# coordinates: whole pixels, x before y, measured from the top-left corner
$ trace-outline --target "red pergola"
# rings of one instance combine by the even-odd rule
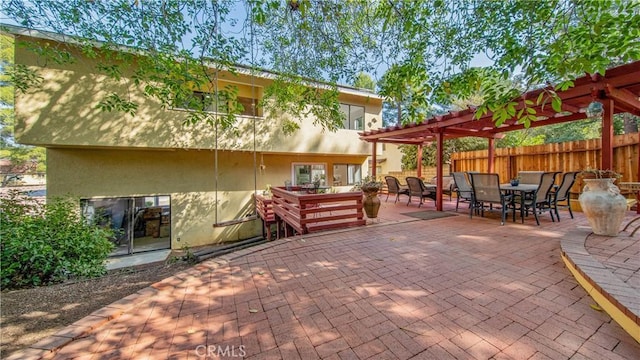
[[[604,169],[613,168],[613,114],[626,112],[640,116],[640,60],[632,63],[608,69],[604,75],[599,74],[587,75],[574,80],[574,86],[564,91],[556,91],[562,102],[561,112],[554,111],[549,101],[543,105],[535,105],[540,93],[546,90],[553,90],[553,86],[527,92],[514,101],[518,103],[516,110],[524,108],[524,100],[532,100],[535,104],[527,106],[534,108],[539,119],[531,123],[530,127],[535,127],[585,119],[587,106],[595,100],[603,103],[604,111],[602,117],[602,157],[600,167]],[[442,211],[443,140],[470,136],[487,138],[489,142],[489,157],[488,172],[493,172],[494,139],[500,137],[505,132],[523,129],[524,124],[518,124],[515,118],[508,120],[497,128],[490,112],[475,120],[475,109],[471,108],[460,111],[456,111],[426,119],[421,124],[413,123],[388,127],[359,133],[362,140],[372,143],[372,176],[376,176],[376,143],[386,143],[418,145],[418,172],[420,174],[422,146],[432,142],[437,142],[437,210]],[[640,169],[638,175],[640,179]]]

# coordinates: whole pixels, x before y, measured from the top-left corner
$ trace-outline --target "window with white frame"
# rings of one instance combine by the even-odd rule
[[[365,109],[363,106],[359,106],[346,104],[340,104],[340,109],[343,113],[345,115],[345,119],[343,125],[343,129],[360,130],[364,130],[364,119]]]
[[[326,164],[314,164],[294,163],[293,166],[293,185],[302,185],[309,184],[317,182],[322,186],[326,186]]]
[[[338,186],[353,185],[362,181],[362,172],[360,164],[333,164],[333,186]]]

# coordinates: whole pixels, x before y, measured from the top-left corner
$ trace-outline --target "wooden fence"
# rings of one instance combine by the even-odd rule
[[[495,149],[494,172],[499,174],[501,180],[505,181],[515,176],[520,171],[534,171],[538,170],[563,172],[572,171],[578,171],[588,168],[600,168],[601,158],[601,139],[586,140],[512,148]],[[638,170],[640,159],[639,145],[640,141],[640,132],[614,136],[613,144],[614,148],[613,158],[614,164],[614,170],[622,174],[621,182],[638,182]],[[454,153],[451,157],[451,171],[475,171],[486,172],[488,168],[488,150]],[[577,181],[571,192],[579,193],[582,186],[581,181]]]

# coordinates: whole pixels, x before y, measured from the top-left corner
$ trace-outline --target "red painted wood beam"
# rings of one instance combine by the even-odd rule
[[[421,178],[422,174],[422,155],[423,145],[421,144],[418,145],[417,162],[417,177],[420,178]]]
[[[615,170],[613,167],[613,140],[614,130],[613,126],[614,104],[614,100],[609,98],[605,99],[602,99],[604,111],[602,115],[602,132],[601,155],[601,169],[606,169]]]
[[[617,106],[621,103],[627,106],[635,109],[640,110],[640,101],[637,96],[636,96],[631,92],[625,89],[622,90],[611,87],[608,83],[605,87],[605,92],[607,96],[615,100]]]
[[[489,138],[488,141],[488,172],[493,174],[494,170],[495,148],[495,141],[493,138]]]
[[[437,135],[436,171],[436,208],[437,211],[443,211],[443,166],[444,140],[443,142],[444,135],[441,131]]]
[[[372,166],[371,164],[372,169],[371,174],[372,180],[376,181],[374,180],[376,179],[377,161],[377,143],[378,142],[374,141],[372,143]]]

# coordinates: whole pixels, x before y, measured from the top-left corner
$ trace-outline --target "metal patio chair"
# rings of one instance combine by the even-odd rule
[[[396,177],[392,176],[385,176],[385,180],[387,185],[388,190],[387,197],[385,201],[387,201],[390,194],[395,194],[396,198],[394,203],[397,203],[401,194],[405,195],[409,195],[409,188],[405,185],[401,185],[399,181]]]
[[[539,185],[536,191],[531,194],[527,194],[523,202],[525,213],[527,216],[530,209],[533,212],[537,225],[540,225],[538,215],[544,212],[549,211],[553,223],[555,220],[551,203],[551,193],[557,172],[544,172],[541,176]]]
[[[472,194],[473,198],[471,202],[470,213],[470,218],[472,218],[474,211],[479,212],[484,216],[485,203],[491,205],[500,205],[501,217],[501,225],[504,225],[507,213],[511,212],[513,217],[513,221],[515,221],[515,209],[512,203],[513,197],[511,194],[505,194],[500,188],[499,175],[495,173],[470,173],[471,185],[473,190]]]
[[[570,191],[574,184],[577,176],[578,172],[567,172],[562,175],[562,181],[558,189],[554,192],[552,191],[550,195],[551,197],[550,201],[552,209],[553,209],[556,215],[556,217],[560,222],[558,207],[563,207],[568,209],[572,219],[574,218],[571,207],[570,195]],[[566,201],[566,205],[562,203]]]
[[[406,177],[406,181],[409,189],[409,200],[407,206],[411,203],[412,196],[416,196],[420,199],[419,208],[423,203],[423,198],[429,198],[436,201],[436,194],[435,189],[429,190],[421,179],[417,177]]]
[[[473,198],[473,190],[470,181],[469,181],[467,173],[463,172],[453,172],[452,174],[454,181],[454,190],[457,194],[456,205],[456,212],[458,211],[459,203],[462,202],[468,202],[471,208],[471,202]]]

